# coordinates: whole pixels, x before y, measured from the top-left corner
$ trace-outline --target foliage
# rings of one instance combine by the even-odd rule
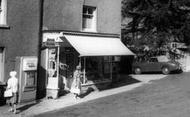
[[[132,19],[124,29],[122,33],[124,34],[123,38],[128,40],[126,41],[129,42],[133,43],[134,45],[144,44],[154,47],[152,48],[157,48],[161,47],[169,42],[173,41],[184,42],[188,45],[190,44],[190,39],[189,41],[190,35],[189,36],[190,28],[190,0],[123,0],[122,3],[123,4],[122,9],[122,14],[123,18],[132,18]],[[137,33],[141,35],[140,38],[136,39],[132,36],[133,38],[126,36],[129,32],[133,33],[133,34]]]

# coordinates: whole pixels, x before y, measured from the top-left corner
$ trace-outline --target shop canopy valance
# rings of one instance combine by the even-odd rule
[[[81,57],[84,56],[113,56],[130,55],[134,55],[134,53],[133,53],[123,44],[119,38],[111,37],[103,37],[93,36],[69,35],[64,35],[65,37],[68,41],[79,53]]]

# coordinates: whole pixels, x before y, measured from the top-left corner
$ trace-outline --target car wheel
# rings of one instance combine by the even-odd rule
[[[136,73],[134,74],[141,74],[141,69],[139,68],[135,68],[134,72]]]
[[[169,68],[167,67],[163,67],[162,69],[162,73],[166,75],[170,73]]]

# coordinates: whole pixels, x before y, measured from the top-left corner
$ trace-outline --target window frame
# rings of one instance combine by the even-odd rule
[[[97,7],[91,6],[83,5],[82,12],[82,31],[89,32],[97,32]],[[84,19],[88,19],[88,17],[92,17],[92,19],[90,28],[87,27],[89,26],[84,27]],[[87,13],[84,13],[84,9],[86,8],[87,9]],[[89,13],[90,9],[89,11],[90,8],[92,13]],[[86,18],[83,17],[86,16]]]
[[[0,28],[8,28],[7,23],[7,0],[0,0]]]

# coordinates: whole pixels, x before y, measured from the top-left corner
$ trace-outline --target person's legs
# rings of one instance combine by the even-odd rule
[[[16,104],[13,104],[13,113],[17,114],[16,113]]]
[[[13,108],[11,103],[9,106],[10,106],[10,109],[7,111],[12,112],[13,112]]]
[[[16,111],[17,101],[17,93],[15,93],[13,94],[13,98],[12,105],[13,111],[16,115]]]
[[[75,99],[77,99],[77,95],[78,94],[74,93],[75,97]]]
[[[76,98],[80,97],[78,95],[78,94],[76,94]]]
[[[12,103],[12,98],[14,97],[9,97],[11,98],[7,98],[7,103],[9,107],[9,111],[8,109],[9,112],[13,112]]]

